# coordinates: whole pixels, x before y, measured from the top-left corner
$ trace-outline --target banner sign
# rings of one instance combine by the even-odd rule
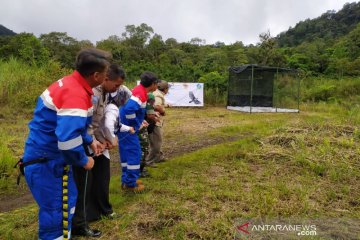
[[[203,107],[204,105],[204,83],[185,83],[173,82],[169,82],[170,88],[169,87],[169,92],[165,97],[166,102],[172,106],[185,107]]]
[[[204,83],[185,83],[173,82],[169,82],[169,86],[170,86],[168,94],[165,95],[165,99],[166,103],[172,105],[170,106],[179,107],[203,107],[204,105]],[[140,82],[138,79],[137,83],[139,86]]]

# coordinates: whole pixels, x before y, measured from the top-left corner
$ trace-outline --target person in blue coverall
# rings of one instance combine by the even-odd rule
[[[141,148],[138,136],[138,132],[142,125],[147,123],[144,119],[146,111],[146,105],[148,98],[147,93],[155,91],[157,88],[158,79],[153,72],[145,72],[140,76],[140,84],[132,90],[132,96],[120,110],[120,122],[134,128],[137,134],[131,134],[124,132],[118,132],[119,146],[119,150],[121,159],[122,175],[121,179],[122,183],[122,189],[137,192],[142,192],[145,188],[139,179],[140,171]]]
[[[76,69],[71,75],[66,76],[50,85],[39,97],[36,105],[33,118],[29,125],[29,134],[25,144],[23,163],[26,180],[31,192],[39,207],[39,239],[61,239],[71,237],[71,220],[75,210],[77,191],[72,175],[71,165],[81,166],[90,170],[94,164],[93,158],[86,155],[83,144],[90,145],[95,152],[99,153],[100,144],[87,134],[87,127],[91,123],[92,109],[92,88],[101,84],[106,77],[111,55],[107,52],[92,48],[80,51],[76,60]],[[67,199],[63,197],[63,184],[67,185],[66,191]],[[66,174],[67,181],[63,183],[63,178]]]

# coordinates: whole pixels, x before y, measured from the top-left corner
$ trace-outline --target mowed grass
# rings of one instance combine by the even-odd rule
[[[120,181],[118,175],[111,179],[111,193],[110,198],[115,211],[122,214],[121,218],[113,220],[102,220],[90,226],[103,230],[103,239],[236,239],[238,219],[267,218],[342,218],[355,219],[355,223],[359,224],[360,214],[360,128],[360,113],[359,106],[355,104],[350,109],[336,104],[309,104],[303,106],[301,114],[247,114],[228,111],[222,108],[184,109],[170,109],[167,118],[165,135],[167,140],[165,147],[169,150],[173,149],[177,156],[170,159],[155,169],[149,169],[152,177],[143,180],[147,188],[146,194],[124,193],[120,188]],[[0,215],[0,239],[37,239],[36,206],[33,205]],[[358,232],[346,232],[328,233],[315,239],[356,239],[360,237]]]

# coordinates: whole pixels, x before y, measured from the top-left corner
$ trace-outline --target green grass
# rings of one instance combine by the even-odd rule
[[[343,218],[360,219],[360,167],[359,128],[360,118],[359,109],[348,109],[339,104],[324,104],[304,104],[300,114],[245,114],[229,111],[222,108],[186,109],[170,109],[167,117],[165,135],[171,147],[192,143],[199,148],[191,153],[185,152],[154,169],[149,169],[153,177],[143,180],[148,190],[143,194],[132,194],[121,192],[119,176],[111,178],[110,197],[115,211],[124,214],[122,218],[115,220],[101,220],[91,226],[104,230],[104,239],[234,239],[237,233],[235,227],[238,219],[264,218],[269,219],[283,218],[316,219],[326,218],[339,219]],[[36,239],[36,206],[30,206],[16,211],[0,214],[0,239]],[[343,239],[358,236],[355,231],[347,233],[325,233],[323,240],[336,236]],[[210,139],[216,139],[208,146],[199,144]]]
[[[360,147],[360,117],[359,78],[341,80],[329,79],[311,79],[303,82],[302,95],[304,100],[317,102],[301,103],[299,114],[247,114],[214,107],[169,109],[165,122],[165,150],[172,158],[157,169],[150,169],[152,177],[144,180],[148,192],[138,195],[121,192],[119,176],[112,177],[110,198],[116,212],[123,214],[122,218],[113,221],[103,220],[92,225],[104,231],[104,239],[234,239],[237,235],[235,227],[239,219],[254,219],[258,218],[273,219],[279,218],[318,219],[355,219],[355,225],[359,223],[360,215]],[[6,196],[23,193],[27,187],[24,180],[18,188],[15,184],[17,172],[12,168],[21,155],[28,130],[27,123],[31,119],[36,97],[51,83],[68,72],[52,63],[39,67],[31,67],[14,59],[7,62],[0,62],[0,193],[6,205]],[[0,214],[0,239],[37,239],[37,206],[31,205]],[[343,233],[334,233],[323,238],[355,239],[360,237]],[[355,234],[360,231],[349,230],[349,234]]]
[[[31,66],[12,57],[9,61],[5,62],[0,60],[0,105],[5,106],[10,106],[15,107],[19,111],[26,107],[33,108],[36,102],[36,98],[53,82],[70,73],[70,71],[66,69],[62,69],[58,63],[50,62],[41,66]]]

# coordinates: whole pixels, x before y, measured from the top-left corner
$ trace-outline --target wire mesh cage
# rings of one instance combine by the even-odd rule
[[[298,72],[291,69],[253,65],[244,65],[242,66],[229,68],[228,96],[227,103],[227,108],[231,110],[236,110],[246,112],[299,112],[299,101],[300,79]]]

